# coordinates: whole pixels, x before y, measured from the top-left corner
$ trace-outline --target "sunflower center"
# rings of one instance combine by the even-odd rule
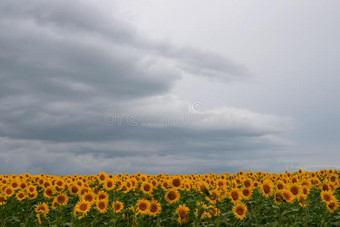
[[[269,185],[265,184],[266,185],[263,185],[264,192],[267,194],[270,193],[271,189]]]
[[[250,187],[250,180],[249,182],[248,180],[244,182],[245,187]]]
[[[47,191],[46,189],[46,194],[50,196],[50,195],[54,194],[52,192],[52,190],[48,189]]]
[[[115,210],[120,210],[120,204],[115,204]]]
[[[100,209],[104,209],[105,207],[105,203],[104,202],[100,202],[98,205]]]
[[[294,194],[292,195],[297,195],[299,193],[299,189],[297,187],[294,186],[291,188],[291,192]]]
[[[324,194],[324,200],[328,202],[329,200],[330,202],[331,198],[327,193],[325,196]]]
[[[236,209],[236,213],[239,215],[243,215],[244,213],[244,208],[242,206],[238,206]]]
[[[233,192],[232,191],[231,196],[233,200],[237,200],[239,197],[239,196],[237,192]]]
[[[243,194],[244,196],[248,196],[250,194],[249,190],[243,190]]]
[[[178,213],[179,213],[180,218],[183,219],[185,218],[186,211],[184,209],[180,209]]]
[[[85,198],[85,200],[91,202],[93,199],[92,195],[86,195]]]
[[[152,204],[150,210],[150,212],[155,213],[157,210],[157,205],[156,204]]]
[[[81,211],[85,211],[87,209],[87,205],[85,204],[81,204],[80,207],[79,207]]]
[[[147,207],[146,203],[142,202],[144,203],[142,203],[139,205],[139,209],[143,211],[147,209]]]
[[[59,196],[57,199],[57,200],[59,203],[63,203],[65,201],[65,197],[63,196]]]
[[[172,186],[179,187],[181,183],[179,179],[174,179],[172,183],[174,185]]]
[[[168,198],[171,200],[175,200],[177,196],[175,192],[171,191],[170,191],[168,195]]]
[[[150,185],[146,184],[145,186],[144,184],[144,190],[146,191],[150,191],[151,188]]]
[[[100,194],[98,197],[100,200],[105,199],[107,197],[103,194]]]

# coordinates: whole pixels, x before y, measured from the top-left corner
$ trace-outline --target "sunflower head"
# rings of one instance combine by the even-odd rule
[[[96,205],[96,209],[101,213],[105,213],[107,210],[107,202],[108,204],[107,200],[97,200]]]
[[[85,193],[81,196],[82,200],[84,200],[90,202],[92,205],[95,201],[95,193],[91,191]]]
[[[82,217],[86,216],[88,211],[89,211],[91,207],[91,203],[87,201],[82,200],[78,202],[77,203],[75,206],[75,211],[77,211],[77,212],[82,214]]]
[[[149,201],[144,199],[141,199],[137,201],[137,212],[141,214],[148,214],[150,209],[150,203]]]
[[[161,207],[160,203],[154,200],[152,202],[151,200],[150,206],[150,210],[149,212],[150,216],[158,216],[156,215],[160,213],[162,208]]]
[[[175,178],[174,176],[171,180],[171,186],[175,188],[180,188],[182,185],[182,181],[181,177],[177,176]]]
[[[177,222],[180,224],[187,222],[187,213],[188,213],[190,209],[185,205],[179,205],[177,209],[176,208],[176,212],[178,216]]]
[[[235,204],[233,208],[233,212],[236,218],[242,220],[246,217],[247,208],[245,204],[240,202],[240,203]]]
[[[0,205],[2,205],[6,204],[7,196],[5,195],[0,194]]]
[[[294,195],[292,194],[290,190],[286,189],[282,191],[282,197],[285,202],[291,203],[294,199]]]
[[[260,188],[261,188],[262,195],[267,198],[268,197],[273,194],[273,184],[271,180],[264,180],[266,181],[262,181],[264,182],[262,183]]]
[[[27,197],[25,193],[23,191],[19,191],[16,195],[16,198],[20,201],[21,201]]]
[[[175,189],[172,189],[168,190],[165,196],[165,200],[169,203],[172,204],[170,203],[174,203],[178,201],[179,201],[180,197],[180,196],[179,192]]]
[[[153,185],[151,183],[147,182],[143,182],[141,186],[141,191],[142,189],[143,193],[147,194],[151,194],[153,190]]]
[[[242,197],[240,191],[236,188],[234,189],[232,189],[229,194],[229,197],[233,203],[236,203],[242,199]]]
[[[333,194],[327,191],[322,191],[320,195],[323,202],[327,204],[331,202],[331,201],[335,199]]]
[[[246,200],[249,200],[250,199],[252,195],[252,191],[251,188],[245,187],[241,190],[242,197]]]
[[[49,208],[47,204],[45,203],[38,203],[35,207],[35,212],[38,214],[43,214],[45,215],[49,213]]]
[[[109,196],[108,193],[102,190],[98,192],[97,195],[97,199],[100,200],[108,200]]]
[[[124,207],[123,203],[119,201],[114,201],[112,204],[113,210],[115,213],[119,213]]]

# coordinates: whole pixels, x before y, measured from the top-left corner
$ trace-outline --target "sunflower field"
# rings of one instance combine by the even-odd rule
[[[340,213],[339,209],[340,186],[338,170],[326,169],[314,172],[300,170],[295,172],[286,172],[281,174],[260,172],[254,173],[240,171],[236,174],[230,174],[178,175],[174,176],[164,175],[124,174],[113,175],[102,172],[97,175],[81,176],[75,175],[71,176],[31,175],[27,173],[20,175],[0,175],[0,210],[1,226],[340,226]]]

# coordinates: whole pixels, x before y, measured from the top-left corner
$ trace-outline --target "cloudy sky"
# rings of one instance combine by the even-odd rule
[[[7,174],[29,172],[33,174],[45,173],[58,175],[71,174],[96,174],[100,171],[156,174],[160,172],[173,174],[238,172],[238,170],[279,172],[301,168],[308,170],[327,168],[340,168],[340,123],[339,119],[340,111],[340,29],[340,1],[233,1],[173,0],[89,1],[43,0],[22,1],[2,0],[0,4],[0,171]]]

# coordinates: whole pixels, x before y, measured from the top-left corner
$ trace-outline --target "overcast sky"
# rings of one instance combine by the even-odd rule
[[[43,0],[21,1],[2,0],[0,6],[0,173],[42,173],[59,175],[72,174],[96,174],[102,171],[116,174],[120,172],[156,174],[160,172],[173,174],[238,172],[237,170],[279,172],[298,169],[315,170],[326,168],[340,168],[340,121],[340,44],[340,1],[233,1],[173,0],[89,1]]]

